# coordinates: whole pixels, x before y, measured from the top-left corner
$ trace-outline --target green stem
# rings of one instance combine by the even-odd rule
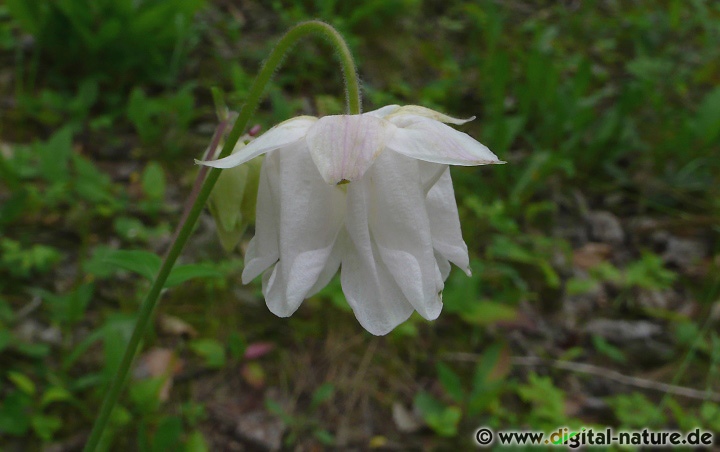
[[[139,310],[137,321],[117,372],[108,387],[99,413],[84,449],[85,452],[95,451],[101,439],[107,423],[121,393],[128,374],[154,312],[161,291],[176,261],[190,236],[195,225],[222,170],[212,168],[195,198],[187,201],[192,206],[179,226],[175,238],[151,287]],[[319,35],[328,40],[337,52],[345,81],[347,106],[349,114],[361,114],[360,90],[354,61],[347,45],[340,34],[328,24],[318,21],[308,21],[297,25],[291,29],[281,38],[262,67],[250,90],[249,97],[243,106],[218,158],[222,158],[229,155],[245,129],[275,71],[281,66],[284,55],[299,40],[310,35]],[[222,133],[216,133],[210,148],[215,150]]]

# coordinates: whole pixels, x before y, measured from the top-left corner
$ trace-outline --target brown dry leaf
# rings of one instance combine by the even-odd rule
[[[190,338],[194,338],[198,336],[197,331],[189,324],[183,320],[177,317],[168,315],[160,315],[158,318],[158,324],[161,332],[168,335],[181,336]]]
[[[423,426],[423,422],[409,410],[404,407],[402,403],[395,401],[392,406],[392,418],[398,430],[404,433],[413,433],[419,430]]]
[[[511,351],[508,345],[504,344],[500,352],[497,362],[489,374],[487,379],[491,382],[500,380],[506,377],[510,371],[512,366],[512,360]]]
[[[262,389],[265,384],[265,372],[262,366],[257,362],[250,362],[242,366],[241,373],[244,381],[251,386],[256,389]]]
[[[173,350],[162,348],[152,348],[141,355],[138,359],[133,372],[134,378],[141,379],[159,377],[166,378],[159,393],[159,400],[164,402],[168,400],[170,391],[173,383],[173,377],[179,373],[183,366],[183,362]]]
[[[573,251],[573,265],[585,270],[592,268],[608,260],[612,252],[612,248],[609,244],[590,242],[580,248]]]

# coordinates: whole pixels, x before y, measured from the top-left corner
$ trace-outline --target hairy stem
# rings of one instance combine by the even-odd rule
[[[177,229],[172,244],[152,285],[139,310],[137,321],[117,372],[107,388],[103,402],[84,450],[88,452],[96,450],[111,414],[123,389],[128,374],[150,322],[163,287],[176,261],[190,236],[195,225],[220,174],[220,170],[214,168],[209,171],[200,191],[194,189],[182,220]],[[350,114],[361,114],[360,89],[354,61],[346,43],[338,32],[328,24],[318,21],[308,21],[297,25],[291,29],[281,38],[262,67],[249,92],[248,98],[241,110],[218,158],[229,156],[244,131],[263,94],[274,73],[281,65],[285,53],[302,38],[312,35],[318,35],[330,42],[337,54],[345,81],[347,108]],[[222,121],[210,147],[211,151],[217,148],[225,126]],[[201,182],[207,167],[203,167],[197,181]]]

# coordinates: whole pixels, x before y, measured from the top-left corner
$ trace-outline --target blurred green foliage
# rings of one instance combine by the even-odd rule
[[[585,379],[542,367],[531,370],[513,365],[511,354],[528,354],[550,359],[590,361],[627,374],[647,374],[629,351],[609,338],[565,327],[559,304],[567,297],[584,297],[606,288],[609,303],[592,308],[619,319],[651,319],[663,325],[670,351],[656,370],[673,383],[719,391],[720,338],[711,330],[710,309],[720,293],[717,258],[720,211],[720,4],[711,1],[615,2],[379,1],[308,0],[239,3],[195,0],[9,0],[0,6],[0,89],[0,145],[0,448],[38,449],[87,430],[131,332],[137,306],[155,273],[196,172],[191,159],[200,157],[216,120],[209,87],[223,86],[233,109],[242,104],[255,72],[279,34],[298,21],[318,17],[339,28],[358,57],[367,110],[390,103],[420,104],[459,116],[479,116],[462,128],[510,163],[501,167],[452,170],[464,234],[471,252],[473,277],[453,269],[444,291],[445,313],[433,324],[414,316],[382,341],[362,335],[336,281],[306,303],[292,319],[275,319],[260,303],[257,284],[244,293],[240,285],[241,259],[224,253],[202,224],[183,264],[173,269],[159,314],[180,319],[170,328],[159,323],[146,341],[185,359],[187,368],[168,401],[160,397],[169,375],[135,378],[113,417],[103,445],[118,450],[209,450],[210,400],[191,400],[193,373],[229,374],[223,385],[241,378],[245,392],[285,425],[284,446],[342,447],[348,433],[337,421],[376,418],[374,437],[357,439],[358,447],[392,445],[465,449],[477,427],[546,429],[599,423],[626,428],[718,428],[719,404],[628,390],[603,396],[602,420],[571,411]],[[658,249],[628,242],[624,259],[604,259],[579,273],[572,263],[577,245],[561,226],[584,232],[581,198],[624,219],[638,216],[668,219],[679,236],[701,234],[711,246],[700,276],[667,265]],[[296,114],[336,114],[343,110],[342,81],[323,43],[305,42],[289,55],[254,120],[265,128]],[[698,301],[688,310],[637,306],[637,294],[650,291]],[[398,433],[389,414],[396,404],[411,408],[412,433]],[[282,352],[249,359],[256,341],[267,341]],[[290,401],[264,394],[269,386],[279,389]]]
[[[174,80],[181,67],[181,63],[193,43],[192,26],[193,15],[205,4],[204,0],[176,0],[170,1],[152,0],[42,0],[29,2],[22,0],[9,0],[5,3],[11,15],[26,32],[33,36],[40,56],[46,58],[56,82],[72,82],[73,78],[86,78],[101,82],[104,86],[133,84],[139,81],[168,82]]]

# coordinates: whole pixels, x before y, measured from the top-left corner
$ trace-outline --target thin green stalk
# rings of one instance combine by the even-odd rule
[[[196,196],[189,199],[187,204],[192,206],[178,228],[175,238],[147,295],[140,307],[136,323],[116,375],[109,384],[99,413],[84,449],[87,452],[95,451],[99,443],[113,409],[117,402],[136,354],[150,322],[162,289],[176,261],[190,236],[195,225],[220,174],[220,170],[212,168],[198,193],[195,189]],[[285,53],[302,38],[311,35],[319,35],[328,40],[335,49],[340,62],[345,81],[348,112],[354,114],[361,114],[361,102],[359,85],[354,61],[347,45],[340,34],[328,24],[318,21],[310,21],[299,24],[291,29],[280,39],[261,69],[250,90],[249,97],[243,106],[218,158],[222,158],[229,155],[245,129],[275,71],[281,66]],[[216,148],[222,133],[216,133],[210,149]]]

